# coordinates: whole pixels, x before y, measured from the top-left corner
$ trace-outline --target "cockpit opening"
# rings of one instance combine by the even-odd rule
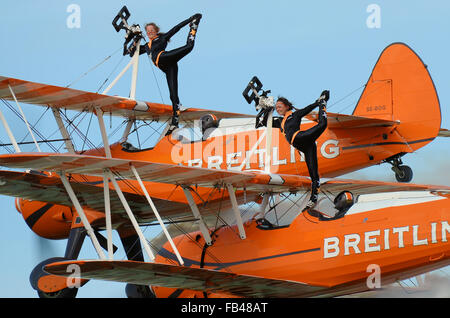
[[[319,221],[327,221],[336,220],[344,217],[348,210],[352,207],[355,202],[355,196],[349,191],[341,191],[334,199],[332,203],[327,197],[322,197],[314,208],[307,210],[308,214],[319,219]]]
[[[296,194],[278,194],[270,197],[268,205],[262,218],[256,219],[257,224],[257,228],[264,230],[274,230],[287,227],[301,214],[302,208],[308,201],[308,195],[301,195],[298,199]],[[349,191],[342,191],[335,196],[331,195],[319,194],[319,199],[315,207],[302,213],[308,213],[307,218],[308,220],[310,215],[319,221],[331,221],[343,218],[350,209],[357,201],[357,196]]]

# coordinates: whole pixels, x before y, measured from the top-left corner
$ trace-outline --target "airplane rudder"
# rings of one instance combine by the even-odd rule
[[[398,130],[403,132],[408,138],[429,137],[434,137],[438,134],[441,122],[441,114],[438,96],[427,66],[417,54],[410,47],[403,43],[393,43],[384,49],[375,65],[364,90],[352,115],[395,121],[399,121]]]

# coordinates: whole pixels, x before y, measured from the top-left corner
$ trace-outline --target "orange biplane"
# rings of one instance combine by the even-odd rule
[[[428,144],[442,132],[439,100],[427,68],[418,56],[405,44],[393,43],[384,50],[378,60],[352,115],[328,113],[329,126],[318,141],[319,172],[322,178],[328,178],[321,186],[322,193],[316,208],[300,214],[311,183],[301,154],[289,145],[277,129],[255,127],[255,116],[192,108],[182,111],[180,118],[184,126],[165,137],[167,126],[154,147],[146,149],[135,148],[128,139],[133,122],[149,120],[164,122],[170,118],[173,109],[168,105],[140,101],[135,98],[135,76],[129,98],[99,94],[10,78],[0,77],[0,99],[47,107],[51,109],[65,143],[67,153],[23,153],[5,121],[5,127],[17,152],[0,156],[0,166],[27,171],[0,171],[0,193],[16,197],[16,207],[32,230],[40,236],[50,239],[68,239],[65,255],[44,261],[36,266],[30,277],[31,284],[41,297],[75,297],[78,288],[91,279],[126,282],[128,296],[187,297],[284,297],[335,296],[367,290],[368,265],[378,265],[384,284],[449,265],[450,187],[410,184],[412,170],[401,163],[401,157]],[[104,147],[78,152],[72,143],[62,116],[64,110],[93,113],[97,116]],[[399,183],[334,179],[334,177],[382,162],[391,163]],[[120,141],[110,145],[103,119],[104,114],[127,118],[128,124]],[[140,227],[157,221],[163,230],[164,244],[158,251],[148,243]],[[76,260],[86,235],[91,239],[100,260]],[[112,241],[112,230],[117,230],[129,260],[114,261],[115,246]],[[167,222],[176,224],[190,219],[195,229],[172,238]],[[212,113],[217,119],[211,127],[201,127],[201,117]],[[78,269],[79,284],[74,287],[66,276],[72,278],[71,265]],[[317,113],[311,113],[301,126],[306,129],[315,124]],[[256,202],[258,207],[251,216],[243,212],[243,206]],[[128,66],[137,67],[138,50]],[[275,211],[287,202],[291,205],[280,214]]]

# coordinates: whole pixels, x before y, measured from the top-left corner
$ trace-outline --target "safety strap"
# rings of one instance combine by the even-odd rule
[[[293,144],[294,140],[296,136],[300,131],[301,130],[297,130],[293,135],[291,139],[290,144]]]
[[[161,51],[157,56],[156,60],[154,64],[158,67],[159,67],[158,63],[159,65],[159,61],[160,55],[164,52],[166,51]]]
[[[282,131],[285,136],[285,131],[284,126],[287,119],[292,113],[292,111],[289,111],[286,113],[285,114],[281,124]]]
[[[164,51],[160,51],[162,52],[158,53],[157,57],[155,62],[153,62],[156,67],[160,67],[157,65],[159,64],[159,60],[160,56]],[[150,39],[149,43],[148,41],[148,45],[149,49],[151,49],[152,43],[153,40],[157,38],[157,37],[153,39]]]
[[[284,134],[286,137],[285,131],[285,127],[284,129],[285,123],[287,119],[292,113],[292,111],[288,111],[285,115],[282,121],[281,125],[283,136]],[[297,130],[293,135],[290,141],[290,144],[292,144],[296,136],[300,131],[301,130]]]

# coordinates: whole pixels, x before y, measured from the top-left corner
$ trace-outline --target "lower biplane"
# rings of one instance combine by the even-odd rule
[[[119,77],[101,94],[4,77],[0,77],[0,99],[46,107],[51,109],[67,149],[66,153],[22,152],[1,112],[0,116],[17,153],[0,155],[0,165],[17,171],[0,171],[0,194],[17,197],[16,207],[32,230],[40,236],[50,239],[68,239],[64,257],[51,258],[37,265],[30,277],[31,284],[41,297],[73,297],[81,286],[92,279],[126,282],[128,296],[189,297],[279,297],[334,296],[366,290],[367,266],[376,263],[381,269],[383,284],[448,265],[450,258],[449,232],[450,187],[410,184],[413,170],[402,164],[401,157],[422,147],[446,132],[441,128],[441,116],[438,96],[425,64],[409,47],[399,42],[387,47],[380,56],[352,115],[328,113],[329,127],[318,141],[320,176],[330,178],[385,162],[391,163],[399,183],[330,179],[323,183],[321,201],[313,210],[300,214],[310,183],[302,155],[291,147],[275,128],[255,128],[255,116],[188,107],[180,114],[180,122],[185,125],[166,137],[167,124],[154,147],[142,149],[127,141],[132,127],[138,121],[166,122],[172,116],[171,106],[137,100],[135,94],[139,54],[138,49],[120,77],[132,65],[134,70],[130,98],[106,95]],[[94,113],[98,120],[103,146],[83,151],[76,150],[67,129],[71,123],[63,116],[68,111]],[[119,142],[110,144],[103,118],[106,114],[126,118],[128,124]],[[146,240],[140,226],[158,222],[166,240],[158,250]],[[100,260],[77,260],[86,235],[91,239]],[[115,261],[112,229],[118,232],[127,255],[127,261]],[[196,229],[175,237],[170,234],[167,223],[177,224],[189,220]],[[283,222],[279,222],[274,196],[291,203]],[[69,266],[78,266],[81,281],[76,289],[69,285]],[[254,215],[242,214],[242,206],[256,202],[258,208]],[[317,114],[312,112],[301,126],[305,129],[315,124]],[[215,119],[202,125],[205,114]],[[140,36],[129,40],[139,47]],[[128,16],[120,18],[125,29]],[[223,211],[230,211],[226,221]],[[106,230],[106,237],[99,233]]]

